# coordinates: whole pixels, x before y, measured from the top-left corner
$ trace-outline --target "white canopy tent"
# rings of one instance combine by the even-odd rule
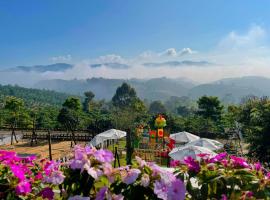
[[[205,138],[200,138],[198,139],[193,141],[186,144],[186,146],[197,146],[204,147],[213,151],[220,149],[224,146],[219,142],[218,141]]]
[[[108,130],[97,135],[91,140],[89,144],[93,146],[96,146],[102,144],[102,146],[104,142],[108,140],[114,140],[122,138],[126,136],[126,132],[124,131],[113,129],[109,129],[111,130]]]
[[[172,134],[169,137],[174,140],[175,140],[176,143],[187,143],[191,142],[195,140],[198,140],[200,137],[185,131],[181,132],[180,132]]]
[[[200,154],[205,153],[209,154],[213,156],[217,154],[215,153],[209,149],[203,147],[195,146],[188,146],[190,145],[182,147],[177,147],[172,150],[169,154],[169,156],[175,160],[184,161],[182,160],[186,159],[184,158],[189,156],[197,160],[198,160],[201,158],[197,155]]]
[[[223,146],[225,145],[220,142],[216,140],[211,139],[207,139],[214,143],[217,147],[221,148],[225,147]]]

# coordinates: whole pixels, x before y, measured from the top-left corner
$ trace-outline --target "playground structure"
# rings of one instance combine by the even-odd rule
[[[145,126],[141,125],[136,129],[136,138],[134,141],[134,155],[142,158],[147,161],[155,162],[160,165],[168,165],[169,163],[169,158],[168,154],[170,150],[174,147],[173,141],[169,137],[169,133],[168,133],[164,131],[164,127],[166,127],[166,120],[162,115],[158,115],[156,119],[155,120],[155,130],[151,130],[149,126]]]

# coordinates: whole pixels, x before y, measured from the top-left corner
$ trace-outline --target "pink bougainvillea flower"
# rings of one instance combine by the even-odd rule
[[[40,196],[44,199],[53,200],[54,198],[54,194],[53,190],[49,187],[44,188],[40,193]]]
[[[252,191],[246,191],[242,193],[241,200],[244,200],[252,198],[254,194]]]
[[[260,162],[258,162],[254,164],[254,168],[256,171],[260,171],[262,168],[262,166]]]
[[[270,173],[269,171],[266,175],[266,178],[269,179],[270,179]]]
[[[227,153],[225,152],[221,152],[223,153],[220,153],[217,155],[213,157],[208,161],[212,163],[220,162],[227,157]]]
[[[224,194],[221,195],[221,200],[228,200],[227,196]]]
[[[234,167],[238,167],[247,168],[251,167],[249,165],[244,158],[234,156],[230,156],[230,158]]]
[[[0,161],[8,160],[12,160],[15,156],[16,158],[16,153],[11,151],[0,150]]]
[[[230,162],[226,159],[224,159],[220,161],[221,163],[224,167],[228,167],[229,163]]]
[[[13,163],[10,167],[11,170],[14,176],[16,177],[21,181],[25,180],[25,173],[22,168],[18,165],[13,165]]]
[[[200,153],[202,154],[197,154],[197,156],[201,158],[203,160],[208,162],[210,155],[211,154],[204,153]]]
[[[122,181],[127,184],[131,184],[135,182],[141,172],[139,169],[129,169],[131,170],[121,172],[120,174],[121,174]]]
[[[28,163],[32,163],[32,161],[36,160],[37,156],[36,158],[36,155],[29,155],[31,156],[26,156],[28,157],[24,158],[24,161]]]
[[[187,156],[184,160],[185,164],[188,166],[189,170],[197,173],[200,171],[200,166],[199,162],[194,159],[193,158],[189,156],[188,158]]]
[[[17,195],[26,195],[32,191],[31,184],[26,180],[20,182],[18,182],[20,183],[16,186],[15,191]]]
[[[59,167],[60,163],[53,160],[51,161],[47,161],[44,166],[44,170],[46,175],[50,175],[51,173],[52,172],[59,169]]]
[[[254,193],[251,191],[247,191],[246,194],[247,197],[249,198],[253,197]]]
[[[103,162],[112,162],[114,159],[112,152],[107,150],[101,149],[96,151],[95,150],[94,155],[95,157],[98,161]]]
[[[35,177],[35,180],[42,180],[43,178],[43,176],[41,172],[38,172]]]
[[[178,167],[180,165],[180,161],[178,160],[171,160],[170,163],[170,167]]]

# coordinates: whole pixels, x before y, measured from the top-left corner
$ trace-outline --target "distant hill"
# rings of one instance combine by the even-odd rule
[[[240,102],[241,98],[251,95],[260,96],[270,96],[270,78],[251,76],[246,76],[248,77],[232,78],[223,79],[207,84],[202,84],[194,87],[190,90],[188,95],[193,98],[195,99],[203,95],[207,95],[218,96],[223,102],[230,103],[236,103]]]
[[[252,95],[259,96],[270,96],[270,79],[264,77],[252,76],[222,79],[217,81],[204,84],[198,84],[186,78],[182,77],[174,79],[166,77],[146,79],[116,79],[100,78],[78,79],[69,80],[57,79],[44,79],[46,72],[63,72],[67,70],[72,69],[75,65],[64,63],[54,63],[56,64],[45,65],[23,66],[19,66],[0,71],[1,75],[0,84],[13,84],[18,83],[23,86],[45,90],[40,91],[39,96],[29,97],[30,101],[35,101],[35,98],[39,98],[43,102],[49,101],[49,104],[55,104],[60,105],[64,99],[68,96],[67,94],[82,96],[84,92],[90,90],[94,92],[97,99],[101,99],[110,100],[115,93],[116,89],[124,82],[126,82],[136,89],[138,96],[142,99],[167,101],[171,96],[180,97],[187,96],[194,100],[204,95],[218,96],[224,103],[239,103],[243,97]],[[206,61],[199,61],[183,60],[181,61],[151,62],[141,64],[147,67],[152,68],[164,66],[169,66],[173,68],[185,66],[198,66],[207,67],[214,64]],[[105,67],[115,69],[129,69],[131,65],[118,62],[106,62],[99,61],[89,64],[89,68],[96,68]],[[37,94],[39,90],[27,90],[24,88],[16,87],[17,92],[22,91],[18,94],[27,99],[28,93],[32,93]],[[2,88],[6,95],[12,95],[14,89],[7,90]],[[32,76],[28,78],[24,78],[28,73]],[[49,95],[43,99],[43,95]],[[53,94],[52,90],[58,92]]]
[[[196,99],[204,95],[218,96],[224,103],[239,103],[242,98],[250,95],[261,96],[270,96],[270,78],[250,76],[251,77],[230,78],[217,81],[206,84],[197,84],[184,78],[173,79],[167,78],[157,78],[145,80],[146,79],[128,79],[130,80],[118,79],[94,78],[83,80],[46,80],[38,82],[35,86],[37,88],[43,88],[56,91],[69,93],[77,95],[82,95],[84,91],[90,90],[94,92],[97,99],[104,99],[108,100],[111,99],[115,92],[116,88],[124,82],[127,82],[135,88],[140,98],[151,100],[161,100],[166,101],[172,96],[180,97],[183,96],[188,96],[193,99]]]
[[[73,65],[65,63],[57,63],[49,65],[44,65],[26,66],[19,66],[12,68],[10,68],[3,71],[10,72],[20,72],[18,71],[27,72],[41,72],[39,73],[51,71],[55,72],[64,71],[73,67]]]
[[[6,96],[13,96],[24,99],[25,103],[28,105],[39,104],[55,106],[61,106],[67,97],[71,95],[63,93],[41,89],[43,90],[37,89],[30,89],[17,86],[13,86],[9,85],[5,86],[0,85],[0,99],[2,99]]]
[[[41,81],[34,86],[37,88],[43,88],[57,91],[61,92],[65,92],[77,95],[82,95],[84,91],[90,90],[94,92],[97,99],[105,99],[110,100],[114,94],[117,88],[124,82],[128,83],[135,88],[137,92],[139,97],[143,99],[154,100],[166,100],[172,96],[186,96],[190,88],[194,87],[194,84],[186,79],[178,79],[160,78],[156,78],[147,80],[141,79],[128,79],[130,80],[119,79],[92,78],[90,78],[92,79],[80,80],[75,79],[73,80],[58,80],[60,79],[52,80],[47,80]]]
[[[5,69],[0,71],[5,72],[36,72],[40,73],[49,72],[61,72],[65,71],[74,67],[74,65],[73,64],[61,63],[56,63],[54,64],[44,65],[24,66],[18,66],[11,68]],[[206,66],[211,65],[213,64],[206,61],[195,61],[185,60],[183,61],[170,61],[158,63],[155,62],[151,63],[143,63],[144,66],[151,67],[155,67],[168,66],[172,67],[191,66]],[[89,64],[89,68],[98,68],[103,66],[114,69],[127,69],[131,67],[132,66],[127,64],[116,62],[99,62],[95,63]]]
[[[173,67],[190,66],[206,66],[213,65],[213,63],[210,63],[206,61],[193,61],[186,60],[182,61],[170,61],[158,63],[154,62],[155,63],[145,63],[142,65],[149,67],[153,67],[168,66]]]

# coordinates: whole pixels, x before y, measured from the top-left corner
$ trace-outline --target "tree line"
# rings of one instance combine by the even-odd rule
[[[96,100],[94,92],[88,91],[84,93],[84,99],[77,97],[67,97],[61,107],[57,106],[42,104],[25,104],[24,100],[20,98],[12,96],[3,97],[0,106],[0,127],[12,129],[18,128],[25,129],[59,129],[73,132],[77,130],[88,130],[97,133],[113,128],[127,131],[134,137],[135,128],[140,125],[149,126],[154,129],[153,122],[158,113],[165,116],[167,123],[166,132],[173,133],[180,131],[188,131],[196,134],[202,137],[217,138],[226,138],[230,136],[227,133],[236,129],[236,122],[241,124],[241,130],[245,141],[249,143],[249,155],[254,156],[262,161],[269,162],[270,156],[270,140],[267,139],[270,135],[270,100],[266,97],[263,98],[253,97],[246,98],[241,104],[235,105],[223,105],[217,97],[209,96],[202,96],[195,102],[190,101],[187,97],[173,97],[164,103],[160,101],[149,102],[138,97],[135,89],[126,83],[123,83],[116,91],[110,102],[102,100]]]

